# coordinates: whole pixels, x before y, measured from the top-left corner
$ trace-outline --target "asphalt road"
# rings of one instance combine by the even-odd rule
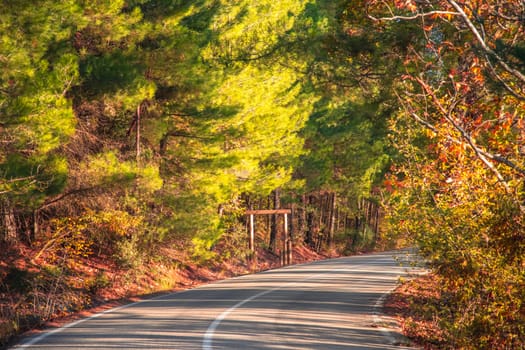
[[[389,321],[379,314],[382,298],[395,286],[399,276],[406,274],[409,265],[400,266],[399,261],[407,261],[407,252],[390,252],[329,260],[289,267],[223,281],[187,291],[170,294],[113,309],[86,319],[24,339],[12,349],[195,349],[203,350],[220,349],[364,349],[409,349],[399,344],[401,337],[394,331],[383,327]]]

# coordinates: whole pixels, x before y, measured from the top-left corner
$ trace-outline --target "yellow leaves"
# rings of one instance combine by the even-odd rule
[[[428,129],[424,129],[423,131],[426,136],[431,139],[434,138],[435,138],[439,135],[438,134],[436,131],[426,128]]]
[[[251,55],[258,56],[277,42],[279,38],[292,28],[296,18],[293,14],[298,13],[304,8],[306,1],[287,0],[268,2],[246,0],[242,1],[225,1],[213,17],[210,27],[218,34],[217,41],[211,44],[204,55],[211,59],[215,55],[223,56],[228,55],[236,56]]]
[[[118,210],[107,210],[99,212],[88,211],[84,219],[94,225],[94,230],[101,230],[110,235],[121,237],[131,234],[142,222],[143,218],[138,216],[134,216],[124,211]]]
[[[450,13],[446,14],[443,16],[449,21],[451,21],[453,19],[454,15]]]
[[[160,189],[163,183],[159,170],[158,165],[145,163],[138,167],[135,161],[125,161],[119,158],[115,152],[106,152],[87,158],[85,162],[81,163],[79,169],[77,170],[85,185],[102,187],[117,188],[128,185],[134,182],[144,191],[150,193]]]
[[[43,244],[40,250],[32,259],[34,262],[38,262],[39,258],[45,254],[47,261],[52,262],[64,258],[73,259],[76,257],[86,257],[91,253],[92,239],[83,233],[87,226],[83,220],[78,218],[51,219],[51,229],[50,236],[46,238],[45,244]]]

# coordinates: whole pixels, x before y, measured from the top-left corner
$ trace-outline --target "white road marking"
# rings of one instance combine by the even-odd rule
[[[363,269],[362,263],[351,267],[347,267],[339,269],[316,269],[311,272],[319,272],[313,275],[294,282],[290,282],[281,286],[270,289],[256,294],[239,302],[222,313],[210,324],[205,333],[202,346],[202,350],[212,350],[213,337],[218,326],[235,310],[252,301],[265,295],[300,283],[312,279],[325,275],[329,273],[338,272],[377,273],[392,273],[392,271],[378,271]],[[170,293],[152,298],[124,305],[98,313],[89,317],[84,318],[63,326],[43,333],[37,336],[30,338],[25,342],[14,347],[13,350],[20,349],[27,349],[48,337],[78,325],[87,321],[95,319],[109,313],[115,312],[138,304],[167,297],[174,294],[180,294],[191,291],[191,289],[172,293]],[[388,293],[387,291],[377,302],[374,307],[377,308],[381,304]],[[295,265],[296,267],[309,265],[310,263],[305,264]],[[244,278],[247,276],[241,276],[232,279],[239,279]],[[270,270],[262,273],[271,273],[275,270]],[[374,320],[378,319],[379,315],[374,315]],[[362,269],[353,269],[358,266]],[[206,285],[205,288],[211,285]]]
[[[105,314],[112,312],[140,303],[141,302],[136,302],[131,304],[125,305],[112,309],[107,310],[86,318],[78,320],[74,322],[44,333],[31,339],[23,344],[17,346],[13,349],[24,349],[28,348],[33,345],[50,336],[58,333],[82,323],[99,317]]]
[[[342,269],[324,270],[324,272],[313,275],[295,282],[290,282],[284,285],[267,290],[256,294],[250,297],[239,302],[222,313],[212,322],[206,331],[204,337],[203,336],[202,350],[213,350],[213,337],[217,328],[224,319],[230,314],[237,309],[241,307],[247,303],[265,295],[283,289],[287,287],[293,286],[305,281],[319,277],[331,272],[348,272],[359,271],[350,267]]]
[[[48,331],[46,331],[38,336],[31,338],[27,341],[22,344],[15,346],[12,350],[22,349],[26,349],[46,338],[54,334],[56,334],[90,320],[95,319],[109,313],[115,312],[138,304],[162,298],[168,296],[166,295],[161,295],[148,299],[142,300],[110,309],[104,311],[96,314],[73,322],[55,329]],[[168,294],[168,295],[175,294],[180,294],[188,291],[187,290],[183,291]]]
[[[381,333],[388,339],[391,344],[395,344],[396,340],[391,330],[383,326],[384,319],[381,311],[388,295],[394,291],[398,287],[395,286],[385,293],[378,299],[374,305],[375,310],[373,316],[373,321],[375,325],[377,325]]]

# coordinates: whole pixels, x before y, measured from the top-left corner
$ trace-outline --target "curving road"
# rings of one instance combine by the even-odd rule
[[[408,264],[400,265],[399,260],[408,260],[407,252],[384,253],[349,257],[293,266],[223,281],[191,290],[166,295],[117,308],[23,340],[12,349],[195,349],[203,350],[220,349],[367,349],[409,349],[399,345],[400,335],[382,327],[387,320],[379,315],[381,300],[396,284],[398,277],[407,273]]]

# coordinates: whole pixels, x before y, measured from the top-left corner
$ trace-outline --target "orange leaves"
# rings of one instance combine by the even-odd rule
[[[406,9],[410,11],[415,12],[417,9],[417,5],[416,5],[414,0],[395,0],[394,3],[397,9]]]
[[[400,232],[408,232],[423,248],[442,270],[451,273],[451,282],[464,281],[456,288],[463,301],[454,330],[463,332],[466,348],[501,348],[507,339],[498,338],[501,334],[489,332],[502,326],[509,330],[506,334],[523,334],[523,316],[520,323],[508,312],[514,304],[503,299],[496,301],[498,294],[522,300],[524,293],[509,289],[507,284],[497,284],[522,275],[525,241],[513,239],[519,235],[524,236],[523,214],[525,162],[525,102],[519,98],[524,97],[525,86],[516,71],[522,72],[525,53],[516,52],[516,56],[495,56],[515,48],[516,43],[525,41],[525,25],[522,21],[522,8],[517,0],[492,2],[484,0],[462,1],[432,1],[433,9],[450,10],[446,3],[465,13],[452,23],[426,16],[418,25],[423,38],[419,46],[413,45],[411,53],[414,63],[407,72],[414,84],[399,84],[400,103],[405,113],[396,124],[396,145],[405,162],[399,165],[397,175],[403,179],[404,188],[398,188],[393,197],[393,217]],[[469,322],[465,322],[464,310],[472,313],[466,316],[485,322],[486,333],[481,338],[478,327],[470,334]],[[507,343],[507,348],[524,348],[522,343]],[[485,46],[493,49],[494,54],[487,54],[483,50]],[[398,4],[406,13],[407,5],[401,0]],[[387,188],[395,190],[394,181],[388,181]],[[480,304],[480,309],[470,311],[469,306]],[[485,300],[475,298],[486,291]],[[482,32],[481,40],[475,37],[478,31]],[[516,271],[515,277],[509,271]]]
[[[483,116],[482,114],[478,114],[473,123],[476,127],[480,127],[478,126],[482,125],[483,121]]]
[[[473,57],[472,60],[470,67],[470,73],[471,79],[474,85],[481,86],[485,83],[485,79],[483,75],[483,71],[478,57]]]
[[[405,188],[406,186],[404,182],[400,180],[394,178],[393,177],[391,181],[390,179],[385,180],[384,184],[388,191],[392,193],[396,192],[398,190]]]

